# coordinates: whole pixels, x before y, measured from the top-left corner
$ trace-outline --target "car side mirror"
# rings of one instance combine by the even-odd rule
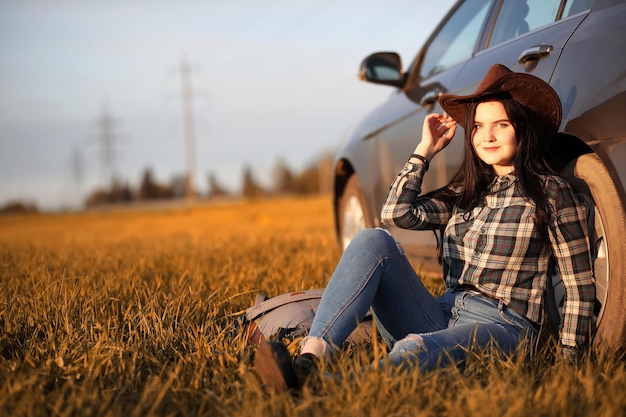
[[[402,66],[401,57],[396,52],[378,52],[368,56],[362,61],[358,75],[358,79],[378,84],[389,85],[400,87],[404,84],[405,78],[402,72]]]

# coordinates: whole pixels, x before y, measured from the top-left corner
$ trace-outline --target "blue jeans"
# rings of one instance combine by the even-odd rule
[[[506,307],[502,302],[484,295],[476,291],[447,289],[444,294],[436,298],[425,287],[407,259],[402,248],[385,229],[364,229],[352,241],[343,254],[325,290],[308,336],[322,338],[329,347],[340,346],[371,308],[376,320],[378,330],[389,346],[394,346],[383,363],[412,368],[418,365],[423,372],[452,361],[462,367],[469,349],[486,349],[494,348],[505,354],[512,354],[525,342],[530,348],[537,337],[537,331],[532,322]]]

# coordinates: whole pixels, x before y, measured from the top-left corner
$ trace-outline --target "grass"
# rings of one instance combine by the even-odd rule
[[[77,214],[0,217],[0,416],[287,416],[291,415],[410,416],[470,415],[475,416],[619,416],[626,410],[626,369],[614,352],[602,352],[574,367],[566,366],[547,348],[530,361],[477,355],[463,373],[449,367],[423,375],[385,370],[358,371],[386,353],[377,338],[372,345],[355,346],[341,354],[330,370],[342,375],[355,374],[351,380],[324,381],[314,387],[307,387],[299,397],[264,392],[250,367],[254,349],[235,331],[236,316],[253,303],[256,292],[262,291],[271,296],[298,289],[323,288],[340,256],[333,233],[329,198],[317,197],[154,209],[94,212]],[[427,277],[429,289],[441,289],[436,277]]]

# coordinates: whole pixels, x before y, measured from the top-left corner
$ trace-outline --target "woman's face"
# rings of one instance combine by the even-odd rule
[[[492,166],[497,176],[501,176],[512,172],[514,168],[513,163],[518,147],[518,143],[515,130],[509,119],[505,109],[502,103],[498,101],[486,101],[478,104],[476,108],[475,117],[475,122],[472,134],[472,145],[478,157],[487,164]]]

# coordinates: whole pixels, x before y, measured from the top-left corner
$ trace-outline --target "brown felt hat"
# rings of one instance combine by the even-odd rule
[[[537,77],[529,74],[514,72],[502,64],[495,64],[489,70],[477,88],[475,93],[467,96],[460,96],[448,94],[442,94],[439,98],[439,102],[445,112],[459,124],[465,128],[465,118],[468,104],[472,102],[480,101],[484,98],[501,93],[508,93],[511,97],[527,106],[531,110],[536,113],[550,133],[556,133],[560,126],[562,114],[561,102],[556,92],[548,83]]]

